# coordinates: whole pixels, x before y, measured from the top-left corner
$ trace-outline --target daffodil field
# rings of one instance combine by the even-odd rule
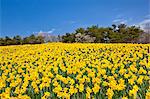
[[[149,47],[150,49],[150,44],[93,44],[82,44],[78,43],[76,44],[54,43],[49,43],[47,44],[30,45],[8,46],[1,46],[0,49],[0,99],[52,99],[50,98],[56,99],[60,98],[61,99],[92,99],[90,98],[99,99],[150,99],[150,54]]]

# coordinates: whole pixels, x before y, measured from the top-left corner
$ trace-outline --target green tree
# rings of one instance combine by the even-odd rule
[[[0,46],[5,46],[6,44],[5,40],[2,38],[0,38]]]
[[[114,24],[112,24],[112,27],[114,28],[112,28],[115,33],[117,26]]]
[[[36,39],[35,43],[38,44],[44,43],[44,37],[40,36],[37,36]]]
[[[71,33],[66,33],[66,34],[62,36],[62,42],[68,43],[72,43],[75,42],[75,34],[73,33],[69,34]]]
[[[18,35],[16,36],[14,36],[13,40],[14,44],[18,45],[22,44],[22,38]]]
[[[85,33],[85,29],[83,28],[79,28],[75,30],[77,35],[77,33],[85,34],[83,33]]]
[[[62,37],[64,43],[65,42],[74,42],[74,40],[80,42],[85,42],[80,39],[83,38],[84,38],[84,36],[97,38],[93,41],[97,43],[102,43],[106,42],[106,38],[108,42],[115,43],[125,43],[136,42],[136,41],[139,37],[143,31],[138,27],[132,26],[128,26],[125,24],[119,24],[118,26],[114,24],[113,23],[112,27],[98,27],[98,25],[94,25],[86,28],[87,29],[81,28],[77,28],[79,29],[75,30],[75,33],[65,33],[67,34]],[[77,35],[76,34],[80,33],[81,33],[81,38],[79,38],[79,36]],[[87,40],[89,39],[87,39],[86,42],[88,42]],[[106,35],[107,32],[107,37]],[[75,35],[76,35],[75,37],[74,35]]]
[[[12,39],[7,36],[6,35],[5,40],[6,45],[13,45],[14,43]]]

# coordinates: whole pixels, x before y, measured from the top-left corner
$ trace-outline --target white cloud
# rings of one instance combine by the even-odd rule
[[[71,23],[76,23],[76,21],[71,21]]]
[[[139,24],[131,24],[128,26],[133,26],[140,27]]]
[[[150,19],[146,19],[144,20],[138,24],[141,28],[141,29],[145,30],[149,29],[150,31]]]
[[[120,19],[117,19],[113,20],[113,22],[120,22],[122,20]]]
[[[150,23],[150,19],[146,19],[143,21],[139,23],[142,24]]]
[[[116,15],[113,21],[112,22],[116,24],[126,24],[131,22],[132,20],[133,22],[133,17],[127,17],[123,14],[121,13],[117,15]]]
[[[41,34],[46,33],[50,34],[54,32],[56,29],[52,28],[54,29],[48,30],[50,31],[45,31],[41,30],[38,32],[33,32],[33,34]]]
[[[69,24],[73,24],[77,22],[76,21],[69,21]]]
[[[129,21],[126,20],[123,20],[119,23],[124,24],[125,24]]]
[[[149,14],[145,16],[145,18],[150,19],[150,14]]]
[[[52,33],[57,29],[52,28],[54,29],[52,29],[46,33]]]
[[[117,23],[126,24],[128,21],[124,19],[117,19],[113,20],[113,23],[116,23],[119,24]]]
[[[39,33],[43,33],[43,31],[41,29]]]
[[[132,21],[133,19],[134,18],[129,18],[129,21]]]
[[[115,17],[118,19],[123,17],[125,15],[121,14],[119,14]]]
[[[150,19],[146,19],[136,24],[131,25],[134,26],[139,27],[147,33],[150,33]]]

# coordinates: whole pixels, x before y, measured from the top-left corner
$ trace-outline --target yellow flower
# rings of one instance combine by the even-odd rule
[[[105,86],[109,85],[108,84],[108,82],[104,81],[103,81],[102,85]]]
[[[45,92],[44,96],[45,95],[46,96],[50,96],[50,92]]]
[[[126,97],[124,97],[126,96],[122,97],[122,99],[128,99],[127,95]]]
[[[92,89],[95,94],[98,92],[99,92],[100,86],[96,84],[94,84],[94,87]]]
[[[39,88],[37,87],[34,89],[35,93],[39,93]]]
[[[139,89],[137,85],[134,85],[133,88],[136,93]]]
[[[79,88],[79,92],[83,92],[84,90],[84,86],[85,85],[81,84],[77,87]]]
[[[119,72],[122,76],[126,71],[125,69],[120,69]]]
[[[111,80],[108,84],[110,88],[115,89],[116,89],[117,82],[115,81],[117,80]]]
[[[90,93],[87,92],[86,95],[86,99],[90,99],[91,98]]]
[[[139,89],[137,85],[134,85],[132,90],[129,91],[129,96],[132,96],[133,94],[134,98],[135,99],[136,99],[136,96],[137,92]]]
[[[107,88],[107,93],[106,94],[108,97],[108,99],[112,99],[112,98],[114,94],[113,90],[109,88],[108,90]]]
[[[146,99],[150,99],[150,92],[147,92],[146,95]]]
[[[69,92],[71,96],[72,95],[75,93],[75,90],[74,86],[70,86]]]
[[[133,81],[135,81],[133,78],[128,80],[130,82],[128,83],[132,85],[136,82]]]
[[[140,76],[137,81],[137,83],[141,85],[143,82],[144,77],[142,76]]]
[[[149,72],[150,64],[150,56],[148,52],[148,46],[150,49],[150,44],[93,44],[82,44],[78,43],[76,44],[54,43],[50,43],[46,44],[29,45],[11,46],[0,46],[0,89],[1,90],[0,98],[5,99],[9,98],[18,99],[27,99],[34,98],[30,93],[29,86],[33,90],[35,94],[39,94],[42,90],[45,94],[40,98],[44,99],[51,98],[55,97],[50,97],[50,93],[48,91],[52,90],[56,97],[56,98],[69,99],[73,97],[78,95],[78,93],[83,93],[87,99],[95,98],[102,87],[102,93],[106,94],[109,99],[110,99],[117,94],[123,99],[127,99],[129,95],[134,98],[137,98],[136,94],[139,92],[141,95],[141,88],[140,85],[146,86],[142,89],[147,91],[145,97],[147,99],[150,97],[149,90],[147,82],[149,82],[150,78],[149,79],[150,71]],[[129,91],[129,93],[125,93],[119,94],[120,91]],[[10,96],[13,91],[16,97],[10,97]],[[127,89],[130,85],[131,90]]]

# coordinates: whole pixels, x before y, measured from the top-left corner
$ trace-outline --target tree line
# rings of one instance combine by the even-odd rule
[[[22,38],[22,37],[18,35],[11,38],[7,36],[4,38],[0,38],[0,45],[2,46],[9,45],[13,45],[30,44],[39,44],[49,42],[56,42],[73,43],[77,42],[80,43],[150,43],[150,34],[144,33],[144,32],[140,27],[132,26],[128,26],[124,24],[121,24],[117,25],[113,24],[112,26],[108,27],[99,27],[98,25],[94,25],[86,28],[79,28],[74,31],[76,32],[71,33],[67,33],[61,36],[49,36],[35,35],[33,34],[30,36]]]
[[[124,24],[114,25],[116,24],[114,24],[110,27],[99,27],[98,25],[94,25],[90,27],[84,28],[80,28],[76,29],[74,33],[67,33],[64,35],[62,37],[63,42],[67,43],[80,42],[101,43],[138,43],[140,36],[145,32],[139,28],[141,27],[132,26],[128,26]]]
[[[18,35],[13,37],[14,38],[11,38],[7,36],[4,38],[0,38],[0,46],[12,45],[16,45],[29,44],[39,44],[44,43],[44,38],[41,36],[35,36],[33,33],[31,36],[22,38],[22,37]]]

